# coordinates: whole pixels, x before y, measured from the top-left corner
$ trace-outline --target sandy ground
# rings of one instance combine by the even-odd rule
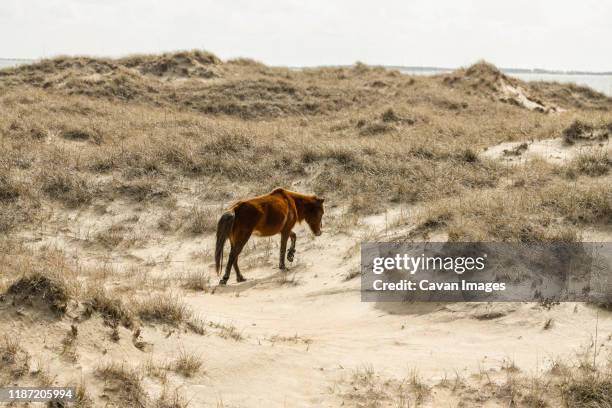
[[[490,147],[481,154],[485,157],[498,160],[508,164],[521,164],[528,160],[536,158],[541,159],[554,164],[562,164],[568,162],[582,154],[604,153],[612,150],[612,144],[608,141],[601,142],[597,141],[589,142],[582,142],[571,145],[565,144],[562,139],[558,138],[548,139],[533,141],[506,142]]]
[[[411,227],[394,228],[397,219],[411,217],[410,209],[399,208],[363,220],[355,227],[342,231],[331,225],[321,237],[316,238],[303,227],[299,227],[296,259],[285,275],[277,269],[278,238],[253,238],[241,265],[247,282],[236,285],[233,273],[228,287],[218,287],[211,293],[177,290],[176,294],[206,321],[234,327],[243,339],[223,338],[216,329],[203,336],[156,326],[145,326],[141,337],[148,344],[144,351],[136,350],[130,340],[131,332],[121,328],[121,341],[114,343],[100,337],[100,322],[93,319],[81,326],[76,367],[82,378],[89,376],[101,362],[115,360],[132,366],[171,360],[182,350],[201,356],[204,363],[203,373],[187,379],[172,376],[171,381],[191,402],[191,406],[258,407],[288,407],[339,406],[343,402],[337,387],[357,369],[370,368],[389,378],[405,378],[416,371],[427,385],[435,385],[445,378],[459,375],[466,378],[484,370],[500,374],[504,365],[511,361],[525,373],[538,374],[549,368],[555,359],[573,361],[592,347],[597,326],[597,343],[602,353],[612,348],[612,314],[583,304],[566,303],[548,309],[533,303],[468,304],[398,303],[365,303],[360,300],[360,277],[346,278],[359,269],[359,243],[366,239],[389,239]],[[85,263],[100,263],[103,256],[119,271],[146,266],[147,274],[172,278],[194,270],[209,270],[214,288],[218,278],[213,274],[210,254],[214,244],[212,234],[192,238],[158,235],[148,237],[147,244],[133,249],[109,251],[82,243],[81,238],[90,235],[92,230],[114,222],[123,204],[117,203],[104,214],[96,217],[87,212],[71,216],[67,228],[33,232],[29,238],[32,245],[59,246]],[[65,362],[49,353],[69,328],[68,322],[55,326],[54,332],[41,341],[35,322],[41,317],[26,311],[20,316],[9,315],[13,321],[8,331],[18,336],[51,372],[56,373],[58,382],[79,381],[78,375],[62,371]],[[456,406],[461,396],[436,387],[423,406]],[[89,383],[87,387],[93,395],[102,396],[105,392],[102,385]],[[164,387],[150,378],[146,382],[150,392],[157,393]],[[500,318],[482,320],[477,317],[491,311],[499,312]],[[335,208],[326,217],[339,218],[342,208]],[[553,324],[551,329],[542,328],[550,318]],[[121,217],[130,217],[122,208]],[[115,278],[118,287],[122,279]]]

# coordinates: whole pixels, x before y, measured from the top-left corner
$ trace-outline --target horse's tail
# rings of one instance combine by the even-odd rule
[[[216,233],[215,261],[215,264],[217,275],[219,275],[222,267],[223,251],[224,245],[232,229],[235,218],[235,215],[234,211],[229,211],[224,213],[221,217],[218,222]]]

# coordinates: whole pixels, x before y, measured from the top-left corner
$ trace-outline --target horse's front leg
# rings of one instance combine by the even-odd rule
[[[287,259],[289,262],[293,262],[295,253],[296,237],[296,236],[295,232],[291,231],[289,234],[289,238],[291,239],[291,242],[289,250],[287,252]]]
[[[284,270],[286,269],[285,262],[285,257],[286,251],[287,241],[289,237],[289,233],[285,232],[281,233],[280,254],[279,269]]]

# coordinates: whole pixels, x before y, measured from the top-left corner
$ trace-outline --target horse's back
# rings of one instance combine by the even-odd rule
[[[289,216],[290,209],[286,198],[278,188],[271,193],[238,202],[233,207],[236,217],[239,223],[246,224],[254,230],[258,235],[267,236],[277,234],[284,226]]]

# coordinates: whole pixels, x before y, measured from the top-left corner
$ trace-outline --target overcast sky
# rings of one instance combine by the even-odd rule
[[[0,0],[0,58],[35,58],[67,54],[110,56],[197,48],[209,50],[224,59],[239,56],[250,57],[269,64],[299,66],[349,64],[360,61],[372,64],[458,67],[483,59],[504,67],[515,67],[612,71],[612,0],[376,0],[217,0]]]

